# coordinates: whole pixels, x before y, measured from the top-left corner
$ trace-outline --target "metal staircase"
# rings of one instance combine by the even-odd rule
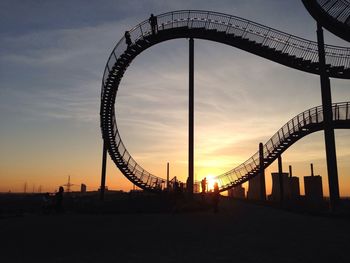
[[[343,39],[350,42],[350,0],[302,0],[303,4],[316,21],[317,20],[321,25],[334,34]]]
[[[106,143],[110,156],[121,171],[128,179],[142,189],[153,191],[160,191],[164,185],[165,180],[149,173],[140,166],[131,156],[122,142],[117,126],[115,111],[116,97],[120,82],[127,68],[136,56],[146,49],[158,43],[177,38],[197,38],[211,40],[233,46],[292,68],[315,74],[319,72],[317,43],[288,34],[256,23],[242,18],[214,12],[191,10],[183,10],[158,15],[158,33],[152,36],[150,26],[147,20],[132,28],[129,32],[133,44],[128,47],[124,37],[119,41],[111,53],[105,68],[102,83],[100,117],[100,121],[103,138]],[[350,48],[325,45],[327,66],[327,71],[330,77],[341,78],[350,78]],[[256,175],[256,168],[252,166],[248,173],[240,174],[239,179],[231,176],[233,170],[223,175],[218,176],[220,187],[222,191],[241,183]],[[267,157],[267,161],[282,152],[289,144],[284,144],[273,150],[269,147],[271,154]],[[290,141],[283,142],[287,143],[295,139],[289,137]],[[242,173],[241,168],[236,171]],[[238,176],[235,171],[233,175]]]
[[[266,168],[288,148],[303,137],[312,133],[323,129],[323,113],[322,106],[318,106],[305,111],[297,115],[288,122],[265,143],[263,147],[264,163],[264,168]],[[235,186],[239,185],[247,181],[253,177],[259,174],[259,152],[257,152],[246,161],[237,167],[225,173],[214,178],[214,179],[218,181],[220,187],[220,191],[223,191]],[[350,102],[345,102],[343,103],[335,103],[332,105],[333,117],[333,127],[339,129],[350,129]]]

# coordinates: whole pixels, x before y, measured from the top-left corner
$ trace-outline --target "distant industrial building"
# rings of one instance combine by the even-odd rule
[[[300,196],[300,187],[299,178],[297,177],[289,177],[290,183],[290,195],[291,199],[293,199],[294,200],[299,198]]]
[[[86,193],[87,189],[87,186],[85,184],[81,184],[81,193]]]
[[[322,200],[323,198],[322,179],[323,178],[319,175],[315,175],[313,176],[305,176],[304,179],[305,195],[307,199],[318,200]]]
[[[260,174],[259,174],[248,181],[248,188],[247,195],[247,199],[254,200],[261,200],[261,183]]]
[[[283,199],[285,200],[289,199],[290,200],[296,200],[300,198],[300,191],[299,178],[297,177],[293,177],[292,174],[292,168],[293,167],[289,166],[289,173],[281,173],[281,177],[280,176],[279,172],[271,173],[272,179],[272,192],[270,196],[269,195],[269,200],[277,201],[281,200],[281,184],[283,188]],[[282,184],[280,183],[280,177],[281,179],[282,177]]]
[[[272,192],[269,199],[271,200],[278,201],[281,199],[280,193],[281,194],[280,174],[277,172],[273,172],[275,173],[271,173],[272,179]],[[291,195],[290,186],[289,173],[284,173],[284,171],[281,175],[282,180],[283,194],[283,199],[290,199]]]
[[[228,196],[230,197],[244,199],[245,197],[245,188],[240,185],[238,186],[237,186],[228,190]]]
[[[313,164],[311,164],[311,176],[305,176],[304,178],[305,196],[308,201],[311,201],[315,203],[318,202],[322,202],[323,200],[322,176],[318,175],[314,175],[313,166]]]

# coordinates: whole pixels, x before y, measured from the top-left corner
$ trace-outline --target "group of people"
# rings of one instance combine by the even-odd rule
[[[149,19],[149,25],[150,23],[152,35],[155,35],[158,31],[158,24],[157,17],[152,14],[151,15]],[[132,44],[131,36],[129,31],[125,31],[124,38],[125,36],[125,41],[128,47],[130,47]]]
[[[45,214],[49,214],[53,211],[55,211],[57,213],[61,213],[64,211],[63,206],[63,198],[64,188],[61,186],[60,186],[58,191],[54,196],[50,196],[49,192],[45,194],[43,198],[43,213]]]
[[[218,183],[219,182],[215,182],[213,188],[214,188],[213,191],[212,201],[215,214],[217,211],[218,213],[218,206],[220,193]],[[205,194],[207,190],[207,179],[205,178],[201,180],[201,191],[203,199]]]

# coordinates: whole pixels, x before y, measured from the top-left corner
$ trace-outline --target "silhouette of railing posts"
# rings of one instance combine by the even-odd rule
[[[321,85],[322,104],[324,120],[324,134],[326,150],[327,168],[330,199],[330,207],[331,211],[335,210],[339,202],[339,187],[337,165],[336,151],[334,131],[333,124],[333,116],[332,103],[330,81],[329,77],[326,70],[326,62],[324,44],[324,39],[322,26],[317,22],[317,35],[318,45],[320,81]]]

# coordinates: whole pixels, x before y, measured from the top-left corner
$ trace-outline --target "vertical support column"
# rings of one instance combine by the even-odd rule
[[[331,93],[330,80],[326,71],[326,66],[324,44],[323,30],[321,25],[317,22],[317,34],[318,46],[319,64],[319,68],[321,87],[322,102],[324,123],[324,133],[326,153],[327,165],[328,179],[330,199],[330,207],[331,211],[334,211],[339,202],[339,187],[337,165],[335,140],[333,124],[332,123],[333,119],[332,108],[332,102]]]
[[[264,201],[266,201],[266,192],[265,177],[264,160],[263,147],[263,143],[259,143],[259,164],[260,188],[261,186],[260,193],[260,199]]]
[[[169,191],[169,180],[170,174],[169,165],[169,161],[167,164],[167,183],[166,188],[167,186],[167,191]]]
[[[190,38],[189,41],[189,129],[188,142],[189,146],[188,159],[188,172],[187,189],[190,194],[193,194],[194,172],[194,42],[193,38]]]
[[[290,177],[294,176],[292,174],[292,167],[293,166],[289,165],[289,177]]]
[[[101,178],[100,195],[100,200],[103,201],[104,199],[105,188],[106,170],[107,152],[107,148],[105,142],[103,142],[103,146],[102,161],[102,167]]]
[[[280,201],[282,202],[284,198],[283,180],[283,173],[282,175],[283,171],[282,164],[282,159],[281,155],[279,156],[278,157],[278,172],[279,178],[280,194]]]

